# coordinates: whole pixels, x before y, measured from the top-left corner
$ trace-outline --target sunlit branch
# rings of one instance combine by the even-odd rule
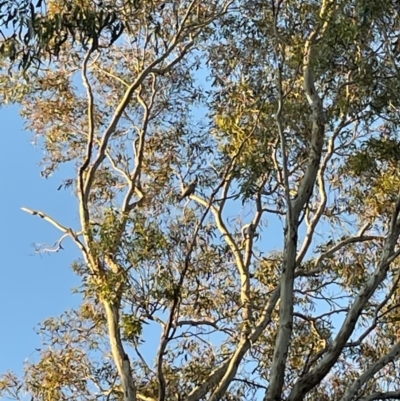
[[[284,190],[286,199],[288,216],[287,220],[290,221],[292,220],[292,208],[290,200],[290,196],[289,173],[288,169],[287,146],[286,141],[282,124],[283,102],[284,96],[282,86],[282,65],[280,65],[278,69],[278,91],[279,95],[278,102],[278,107],[275,118],[277,126],[282,156],[282,166],[283,176]],[[283,63],[284,59],[280,62]]]
[[[332,136],[329,140],[327,152],[321,164],[318,174],[317,178],[319,193],[321,198],[316,212],[312,220],[307,225],[307,232],[301,248],[297,256],[296,261],[296,265],[300,265],[302,262],[311,244],[315,231],[316,227],[320,220],[325,210],[327,199],[324,176],[327,166],[335,151],[335,140],[342,130],[347,124],[343,118],[341,122],[335,131]]]
[[[289,397],[289,401],[299,401],[307,391],[322,380],[339,357],[359,318],[361,312],[372,295],[385,278],[390,266],[390,260],[395,254],[394,249],[400,233],[400,228],[398,219],[400,208],[400,196],[398,196],[393,214],[391,220],[390,229],[385,241],[382,251],[380,260],[375,271],[367,281],[359,292],[349,310],[333,342],[328,351],[315,368],[311,370],[298,381],[293,388]],[[362,235],[368,226],[367,224],[359,231]]]
[[[87,253],[86,249],[83,243],[78,238],[83,232],[74,232],[71,228],[67,228],[45,213],[41,211],[34,210],[24,207],[20,209],[32,215],[37,216],[45,220],[51,224],[56,228],[65,234],[61,238],[57,243],[59,247],[66,236],[70,236],[77,245],[82,252]]]
[[[85,233],[85,238],[88,244],[90,244],[91,240],[88,226],[90,217],[88,207],[87,197],[85,185],[85,175],[90,164],[92,156],[94,136],[94,98],[91,84],[89,82],[87,69],[89,60],[93,52],[92,46],[88,52],[87,52],[82,64],[82,81],[87,93],[87,109],[88,131],[88,137],[85,157],[79,169],[78,176],[78,184],[79,202],[81,226]]]
[[[305,95],[311,108],[312,128],[311,139],[309,147],[309,159],[304,176],[299,185],[297,196],[294,200],[286,199],[290,203],[287,217],[285,237],[285,262],[284,271],[281,278],[281,302],[279,316],[279,327],[276,340],[272,364],[269,389],[265,395],[264,401],[271,401],[277,399],[281,393],[284,381],[284,373],[292,331],[293,317],[293,294],[294,272],[296,265],[296,251],[297,243],[298,219],[304,206],[309,200],[312,194],[319,167],[325,132],[325,119],[322,101],[315,87],[315,78],[312,64],[317,51],[315,43],[319,37],[323,36],[331,21],[336,7],[335,3],[327,0],[322,3],[320,12],[323,22],[317,25],[306,40],[303,61],[303,79]],[[290,188],[286,188],[287,193]]]
[[[130,177],[128,173],[124,170],[118,166],[116,162],[112,156],[109,150],[107,149],[105,152],[107,159],[110,163],[114,170],[120,174],[124,178],[128,185],[129,185],[130,181]]]
[[[393,346],[389,353],[386,354],[367,368],[363,373],[354,380],[353,384],[349,387],[340,401],[352,401],[356,395],[359,390],[378,372],[385,366],[389,363],[395,360],[400,354],[400,342],[399,342]]]
[[[248,333],[244,332],[245,335],[241,339],[237,349],[232,356],[218,368],[210,374],[209,378],[199,386],[193,389],[185,401],[194,401],[200,398],[215,385],[218,384],[209,401],[218,401],[234,377],[240,362],[250,347],[250,342],[248,338]],[[213,214],[218,228],[230,247],[236,259],[236,261],[241,277],[241,282],[248,279],[248,272],[246,272],[242,257],[238,246],[234,240],[232,235],[227,229],[222,219],[221,209],[214,206],[211,203],[214,197],[223,186],[230,173],[230,169],[233,167],[235,159],[240,153],[242,147],[247,140],[245,139],[236,154],[231,160],[230,166],[226,170],[225,174],[219,185],[214,191],[208,203],[203,199],[193,194],[192,198],[202,205],[209,208]],[[247,296],[242,287],[241,294],[243,303],[243,297]],[[248,320],[251,316],[245,317],[245,323],[250,324]],[[250,305],[250,303],[244,305]],[[258,336],[262,333],[260,332]]]
[[[313,365],[317,361],[327,352],[330,338],[328,336],[321,332],[321,330],[316,323],[316,322],[320,320],[324,317],[344,312],[348,312],[348,308],[342,308],[316,316],[307,316],[298,312],[294,312],[294,316],[298,317],[309,323],[312,329],[317,335],[319,339],[323,344],[323,348],[313,355],[312,354],[308,355],[307,362],[304,366],[303,374],[309,371],[309,367]]]
[[[222,211],[220,207],[211,206],[210,210],[213,214],[218,228],[221,233],[224,237],[230,248],[235,257],[236,262],[241,278],[241,284],[248,282],[248,272],[245,265],[238,245],[235,241],[233,237],[232,233],[230,233],[225,224],[222,217]],[[249,303],[250,301],[248,297],[249,295],[246,289],[246,286],[242,285],[241,296],[243,304],[245,308],[249,308]],[[195,195],[191,195],[193,199],[204,206],[207,206],[207,201]],[[249,325],[251,317],[249,314],[246,314],[245,319],[247,325]],[[226,183],[225,186],[226,189]]]
[[[129,87],[129,84],[119,77],[112,73],[107,71],[99,66],[100,65],[96,64],[93,67],[93,68],[98,70],[102,73],[114,79],[119,82],[126,87]]]
[[[257,341],[271,320],[272,314],[279,299],[280,285],[274,290],[270,296],[269,302],[266,305],[250,336],[249,340],[242,338],[238,344],[237,349],[229,359],[210,373],[209,377],[191,391],[184,401],[197,401],[202,397],[222,380],[225,382],[225,386],[232,381],[241,361],[254,342]],[[213,397],[208,401],[217,401],[219,394],[214,393]]]
[[[154,398],[142,395],[143,394],[138,393],[137,396],[138,399],[144,401],[156,401],[156,398]]]
[[[275,141],[272,145],[273,150],[272,155],[272,159],[275,171],[276,171],[277,176],[276,181],[277,179],[277,183],[276,187],[281,186],[279,185],[284,186],[284,182],[282,170],[279,163],[278,159],[278,155],[279,147],[278,145],[280,141],[279,136],[278,136]]]
[[[397,259],[400,255],[400,249],[398,249],[398,250],[394,252],[392,256],[388,258],[388,263],[391,263]]]
[[[245,245],[244,265],[244,269],[246,273],[246,280],[244,283],[243,280],[241,285],[245,287],[245,291],[249,300],[251,303],[250,290],[250,283],[249,270],[253,253],[253,241],[260,223],[264,211],[262,205],[262,191],[265,184],[266,179],[263,179],[256,194],[256,211],[254,217],[252,221],[248,227],[246,236],[244,237]],[[258,124],[261,113],[262,112],[258,112],[257,116],[252,129],[249,135],[253,135]],[[252,306],[250,302],[247,314],[252,319],[251,315],[252,313]]]
[[[379,315],[379,312],[386,306],[388,301],[393,295],[397,289],[400,281],[400,275],[399,275],[392,286],[392,287],[388,293],[376,308],[374,312],[374,316],[373,320],[368,328],[361,334],[357,340],[350,342],[346,343],[346,347],[352,347],[359,346],[364,340],[377,326],[379,322],[379,319],[389,313],[393,308],[390,308],[385,312]],[[396,305],[393,309],[400,308],[400,305]]]
[[[126,212],[130,209],[131,205],[130,203],[131,197],[136,190],[140,190],[138,185],[137,185],[140,180],[142,166],[143,162],[145,142],[145,137],[147,133],[151,110],[152,110],[155,100],[156,92],[156,77],[154,73],[151,73],[152,79],[152,93],[149,106],[144,100],[141,94],[141,89],[137,94],[137,101],[142,107],[144,111],[142,121],[142,125],[140,129],[138,129],[138,149],[135,148],[136,140],[133,144],[133,149],[135,157],[135,165],[133,170],[130,174],[129,185],[129,189],[127,193],[123,202],[122,210]]]
[[[189,42],[185,44],[179,55],[165,67],[157,70],[156,66],[165,61],[178,45],[180,42],[180,36],[183,29],[183,23],[181,25],[171,42],[170,47],[166,50],[164,54],[155,60],[143,70],[132,84],[127,89],[123,97],[116,108],[116,109],[110,123],[103,136],[97,156],[88,171],[85,182],[83,201],[87,203],[88,196],[91,189],[95,174],[105,157],[105,152],[107,148],[109,140],[114,133],[123,114],[130,102],[133,94],[144,81],[149,74],[154,73],[162,74],[167,72],[175,66],[188,52],[194,43],[194,39],[189,40]]]
[[[295,263],[295,257],[297,241],[298,215],[294,213],[293,203],[290,198],[289,174],[287,152],[286,146],[287,146],[282,124],[283,101],[282,76],[282,69],[285,56],[285,47],[281,41],[281,58],[278,68],[278,107],[275,118],[278,130],[282,155],[282,161],[283,179],[287,211],[286,211],[285,234],[284,268],[280,279],[281,295],[281,305],[279,311],[279,327],[275,342],[275,346],[271,366],[271,375],[269,381],[269,387],[264,398],[265,401],[276,399],[279,391],[280,394],[283,384],[283,372],[287,355],[290,339],[290,334],[292,330],[293,316],[293,290]]]
[[[304,176],[300,183],[296,199],[290,200],[290,191],[286,170],[283,177],[285,185],[285,190],[288,206],[288,210],[285,231],[285,256],[283,273],[280,280],[281,292],[281,302],[279,316],[279,327],[275,345],[271,369],[270,384],[263,401],[271,401],[276,399],[280,396],[284,381],[284,371],[291,337],[293,320],[293,295],[294,273],[296,262],[297,235],[300,214],[304,206],[310,199],[318,172],[325,133],[325,119],[322,102],[315,87],[313,66],[312,65],[317,50],[315,45],[317,38],[323,36],[331,20],[335,7],[333,2],[323,1],[321,8],[321,15],[324,21],[316,26],[306,41],[303,59],[303,80],[305,94],[312,111],[312,128],[311,141],[309,147],[309,159]],[[283,132],[281,132],[282,157],[285,158],[285,152],[283,136]],[[280,102],[277,116],[282,106]],[[287,169],[287,163],[282,167]]]
[[[120,306],[119,302],[111,302],[106,300],[103,303],[105,309],[109,334],[109,338],[114,361],[120,378],[124,394],[124,401],[136,401],[136,388],[131,373],[131,369],[128,355],[125,352],[121,338],[119,322],[119,310]]]
[[[348,238],[341,241],[336,245],[331,248],[325,252],[321,253],[320,256],[316,259],[315,263],[315,267],[318,267],[323,260],[328,258],[332,256],[339,250],[345,246],[351,244],[365,242],[380,239],[380,240],[384,239],[383,237],[379,236],[357,236],[349,238]]]
[[[24,207],[20,209],[32,215],[36,215],[41,218],[47,221],[59,230],[65,233],[69,233],[70,229],[64,226],[59,223],[54,219],[43,212],[34,210]]]
[[[208,388],[206,386],[214,382],[213,381],[218,379],[217,383],[219,383],[217,390],[214,391],[209,401],[218,401],[229,384],[233,379],[238,369],[240,363],[251,346],[259,338],[271,320],[271,317],[279,298],[280,290],[280,284],[271,294],[269,301],[266,306],[249,337],[242,338],[239,343],[236,350],[226,363],[221,366],[221,370],[217,370],[214,375],[211,375],[207,382],[203,384],[203,387]],[[187,401],[191,400],[189,397]]]
[[[52,247],[41,247],[37,250],[40,252],[56,252],[56,253],[63,249],[64,249],[62,245],[63,241],[71,235],[69,233],[65,233]]]
[[[246,337],[250,329],[252,319],[252,315],[250,295],[250,280],[249,276],[248,265],[246,265],[238,245],[224,223],[222,216],[223,209],[228,196],[228,192],[233,178],[231,173],[236,163],[237,158],[238,158],[247,142],[254,134],[259,116],[261,114],[258,114],[256,121],[250,132],[242,142],[235,154],[231,159],[229,164],[225,172],[224,176],[219,185],[214,191],[215,195],[222,187],[222,195],[218,207],[210,206],[210,209],[214,216],[218,229],[224,237],[232,252],[235,258],[237,267],[239,271],[241,282],[241,300],[244,307],[244,334]],[[192,198],[204,206],[208,204],[204,199],[193,195]],[[257,225],[252,228],[256,229],[262,215],[259,212],[254,220]],[[226,386],[227,382],[223,381],[220,386]],[[216,392],[222,391],[222,387],[217,389]],[[248,263],[250,263],[250,257],[248,257]]]

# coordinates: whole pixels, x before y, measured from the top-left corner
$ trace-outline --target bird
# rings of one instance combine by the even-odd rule
[[[180,203],[184,198],[188,197],[194,193],[196,189],[198,179],[196,177],[189,185],[184,188],[180,197],[178,199]]]

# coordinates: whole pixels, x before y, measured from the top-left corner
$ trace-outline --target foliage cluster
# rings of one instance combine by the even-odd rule
[[[69,237],[82,252],[82,259],[71,265],[81,280],[82,307],[43,323],[39,330],[44,339],[38,362],[27,363],[22,379],[9,372],[0,380],[0,395],[16,400],[38,400],[211,401],[276,400],[299,401],[400,399],[399,357],[400,345],[398,264],[400,225],[399,167],[400,53],[399,7],[396,0],[223,0],[123,1],[47,0],[34,5],[27,2],[0,1],[0,21],[11,23],[12,35],[3,35],[0,51],[0,102],[19,104],[27,128],[45,152],[41,174],[48,179],[57,169],[69,167],[72,175],[59,186],[75,193],[79,227],[69,228],[42,211],[23,209],[57,227],[62,235],[53,251],[62,251],[62,243]],[[198,177],[196,192],[179,203],[180,187]],[[147,339],[159,335],[157,350]]]

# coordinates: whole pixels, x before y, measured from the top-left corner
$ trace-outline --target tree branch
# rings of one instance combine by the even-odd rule
[[[394,251],[400,231],[398,220],[400,208],[400,193],[392,217],[390,226],[390,230],[386,238],[379,263],[374,273],[367,281],[355,299],[338,333],[329,350],[321,360],[317,366],[305,375],[300,378],[294,386],[289,396],[288,401],[301,401],[306,393],[323,379],[337,360],[351,335],[363,309],[377,288],[385,278],[389,269],[394,254],[399,253]]]
[[[400,399],[400,391],[390,391],[388,392],[383,392],[385,393],[379,392],[375,392],[365,397],[359,399],[356,401],[365,401],[384,400],[396,400]]]
[[[381,369],[389,363],[395,360],[400,354],[400,342],[399,342],[393,346],[389,353],[383,356],[377,361],[374,363],[359,376],[347,390],[343,396],[340,401],[352,401],[357,394],[361,387],[365,385],[369,379],[370,379]]]
[[[41,211],[34,210],[24,207],[20,209],[32,215],[36,215],[45,220],[51,224],[56,228],[67,235],[71,237],[81,251],[86,255],[87,253],[86,247],[84,245],[78,238],[83,233],[78,231],[78,233],[74,232],[71,228],[67,228],[45,213]],[[58,241],[58,245],[65,237],[64,235],[61,240]]]

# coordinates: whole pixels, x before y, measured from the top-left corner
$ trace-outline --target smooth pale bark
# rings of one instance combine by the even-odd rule
[[[366,370],[364,372],[361,376],[359,376],[347,390],[345,394],[340,401],[352,401],[357,393],[366,382],[373,377],[373,375],[389,363],[395,360],[399,356],[400,352],[400,342],[398,342],[391,350],[389,353],[383,356]]]
[[[391,263],[398,254],[394,252],[395,247],[400,231],[400,222],[399,218],[400,204],[400,196],[397,201],[395,210],[393,214],[389,233],[386,239],[382,253],[381,259],[375,272],[366,283],[356,298],[347,315],[338,333],[329,350],[320,361],[317,366],[299,379],[294,386],[287,401],[300,401],[304,398],[305,394],[322,381],[336,362],[348,340],[352,334],[361,312],[379,285],[385,279]]]
[[[256,342],[270,322],[272,314],[279,299],[280,287],[279,285],[272,293],[268,302],[260,318],[250,336],[249,341],[245,339],[241,340],[237,350],[231,358],[212,372],[207,380],[193,390],[185,399],[185,401],[197,401],[204,397],[210,390],[217,386],[212,397],[213,400],[218,400],[218,396],[221,396],[228,387],[235,375],[239,366],[238,362],[242,360],[246,353],[250,348],[252,343]]]
[[[93,154],[94,148],[94,102],[92,90],[88,77],[87,66],[92,50],[88,52],[83,62],[82,71],[83,82],[87,92],[88,112],[88,137],[86,154],[83,162],[79,169],[78,184],[80,211],[80,220],[87,251],[84,255],[95,276],[104,281],[105,268],[98,261],[94,250],[90,224],[89,197],[92,190],[96,173],[106,158],[110,139],[116,130],[124,112],[130,103],[135,92],[149,75],[154,74],[163,75],[169,71],[185,57],[193,46],[196,38],[205,26],[209,25],[214,19],[226,12],[228,7],[231,3],[229,1],[224,4],[220,11],[206,21],[198,24],[189,24],[188,20],[196,5],[197,0],[192,0],[188,7],[174,36],[165,52],[159,57],[143,69],[136,79],[129,85],[115,109],[114,113],[108,126],[105,130],[100,141],[97,154]],[[123,345],[121,338],[119,315],[120,303],[119,293],[115,301],[102,300],[106,313],[109,339],[115,364],[117,368],[124,394],[124,401],[136,401],[136,390],[130,369],[130,362]],[[137,165],[136,171],[129,178],[130,189],[124,201],[124,213],[129,210],[130,199],[135,191],[134,186],[140,165]],[[163,67],[163,64],[179,45],[180,49],[179,55]],[[123,273],[123,268],[115,265],[111,260],[111,269],[116,273]],[[144,142],[144,134],[140,139]]]
[[[289,206],[286,221],[283,268],[280,282],[281,284],[279,318],[279,327],[275,345],[268,390],[263,401],[277,401],[281,399],[281,395],[288,352],[291,340],[293,325],[293,291],[296,263],[299,220],[300,214],[312,195],[320,165],[325,132],[325,119],[322,101],[316,90],[312,65],[316,56],[315,43],[325,32],[334,14],[335,8],[335,2],[324,1],[321,7],[321,14],[325,21],[316,27],[309,37],[306,43],[303,65],[304,91],[311,108],[312,129],[311,140],[308,148],[309,158],[305,174],[300,184],[297,196]],[[289,193],[289,187],[285,191]]]
[[[120,335],[119,320],[119,311],[120,305],[105,301],[104,304],[106,314],[111,348],[113,356],[121,381],[122,388],[124,392],[124,401],[136,401],[136,389],[131,372],[129,359],[124,350]]]

